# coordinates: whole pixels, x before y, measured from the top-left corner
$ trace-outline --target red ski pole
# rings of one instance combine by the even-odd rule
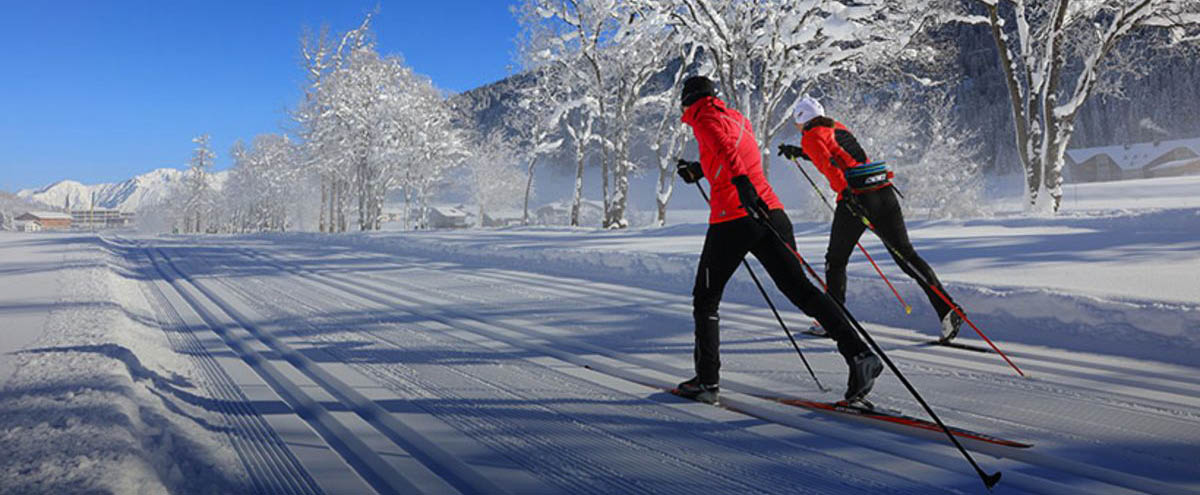
[[[1022,370],[1018,367],[968,318],[963,310],[949,299],[938,287],[930,282],[905,258],[891,246],[889,242],[882,237],[877,235],[882,244],[898,259],[908,265],[916,276],[917,281],[922,285],[929,288],[975,331],[996,353],[1022,377],[1026,377]],[[866,227],[874,231],[873,226],[865,212],[858,210],[853,201],[847,202],[855,215],[859,217]],[[793,159],[802,173],[814,187],[828,206],[830,206],[824,195],[812,180],[799,162]]]
[[[888,278],[882,272],[880,268],[875,261],[863,246],[858,241],[857,246],[868,260],[904,308],[906,314],[911,314],[913,308],[906,303]],[[810,177],[797,160],[793,159],[797,166],[813,188],[821,198],[823,202],[831,212],[835,212],[835,210],[819,187]],[[873,230],[873,226],[868,224],[868,228]]]

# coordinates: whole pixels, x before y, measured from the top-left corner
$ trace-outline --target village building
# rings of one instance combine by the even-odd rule
[[[42,230],[61,230],[70,229],[72,222],[72,216],[66,213],[43,211],[32,211],[22,214],[14,219],[18,221],[27,221],[36,222]]]
[[[70,211],[74,227],[84,229],[94,229],[117,228],[129,226],[133,220],[133,214],[119,211],[115,209],[93,208],[94,209],[74,210]]]
[[[1067,150],[1065,173],[1067,180],[1071,182],[1090,182],[1200,174],[1200,138],[1187,139]]]
[[[37,232],[42,230],[41,226],[38,222],[34,221],[16,221],[13,225],[14,229],[19,232]]]
[[[429,208],[428,218],[430,228],[466,228],[468,225],[468,217],[467,213],[458,208],[447,206],[434,206]]]

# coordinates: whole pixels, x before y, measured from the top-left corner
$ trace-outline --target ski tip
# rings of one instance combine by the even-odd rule
[[[990,490],[998,483],[1001,477],[1002,473],[998,471],[991,475],[987,475],[982,478],[984,482],[986,487]]]

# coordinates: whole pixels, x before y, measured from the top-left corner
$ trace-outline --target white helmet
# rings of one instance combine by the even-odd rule
[[[825,116],[824,107],[815,99],[811,97],[805,96],[795,105],[793,113],[795,123],[801,125],[816,117]]]

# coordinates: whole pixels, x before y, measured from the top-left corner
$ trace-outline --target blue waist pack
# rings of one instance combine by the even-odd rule
[[[858,194],[877,190],[890,185],[894,174],[884,161],[880,161],[864,164],[849,168],[845,170],[845,176],[849,187],[853,193]]]

